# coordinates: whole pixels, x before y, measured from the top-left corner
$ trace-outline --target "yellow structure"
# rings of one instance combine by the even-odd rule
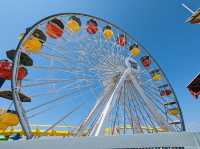
[[[152,77],[153,80],[158,81],[162,79],[161,74],[159,69],[156,69],[150,72],[150,73]]]
[[[154,74],[152,77],[153,80],[157,81],[161,80],[161,75],[159,74]]]
[[[177,108],[171,108],[173,109],[169,109],[167,110],[168,114],[173,115],[175,116],[179,114],[179,109]]]
[[[149,127],[141,126],[141,128],[143,131],[156,132],[166,132],[166,130],[162,128],[157,128]],[[113,128],[105,128],[104,131],[104,135],[109,135],[111,133],[112,129]],[[124,129],[124,127],[124,126],[119,126],[120,127],[116,126],[115,131],[115,132],[121,130],[119,129]],[[131,125],[127,125],[125,126],[126,128],[125,129],[132,129],[132,126]]]
[[[15,126],[18,125],[19,121],[18,116],[16,113],[11,112],[1,109],[0,110],[0,130],[6,130],[7,128],[11,126]]]
[[[73,133],[69,131],[63,131],[53,130],[47,131],[47,132],[43,130],[36,129],[31,131],[32,135],[36,137],[45,136],[53,136],[68,137],[73,136]],[[0,130],[0,135],[6,136],[10,136],[14,134],[18,134],[17,133],[21,135],[21,136],[25,136],[25,133],[21,130],[11,129],[7,129],[9,130]]]
[[[132,56],[138,56],[140,54],[140,50],[138,45],[134,45],[132,46],[131,46],[129,50],[130,50]]]
[[[22,46],[25,50],[26,48],[26,51],[33,53],[39,53],[41,51],[43,44],[40,40],[40,39],[37,38],[33,36],[30,37],[24,41],[23,45]]]
[[[67,23],[67,27],[69,31],[74,32],[79,32],[80,30],[80,25],[76,20],[72,19],[70,19]]]
[[[103,31],[103,35],[106,40],[107,40],[111,39],[113,35],[113,31],[111,29],[107,28],[106,27]]]

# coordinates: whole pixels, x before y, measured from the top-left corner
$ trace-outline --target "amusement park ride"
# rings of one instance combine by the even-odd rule
[[[6,101],[9,106],[0,110],[0,132],[3,140],[35,139],[49,137],[68,137],[72,138],[98,136],[115,136],[156,133],[173,132],[185,132],[185,126],[181,110],[174,91],[164,73],[156,61],[142,45],[126,32],[115,25],[103,19],[84,14],[76,13],[63,13],[47,17],[37,22],[26,30],[16,49],[6,51],[7,59],[0,61],[0,95],[1,99]],[[43,123],[53,123],[50,125],[33,125],[38,122]]]
[[[6,53],[8,59],[0,61],[0,70],[1,86],[0,97],[7,100],[10,104],[9,108],[1,110],[0,121],[0,133],[7,139],[14,135],[16,140],[24,137],[25,135],[28,140],[34,137],[51,136],[89,136],[120,135],[140,133],[165,132],[171,131],[176,132],[184,131],[185,128],[181,110],[174,92],[166,77],[160,67],[144,47],[129,35],[118,27],[100,18],[82,14],[66,14],[54,15],[41,20],[28,29],[20,41],[16,50],[8,50]],[[59,119],[45,130],[32,129],[31,125],[37,120],[37,115],[40,120]],[[57,126],[70,116],[78,113],[79,120],[73,123],[68,120],[68,124],[77,126],[70,130],[56,130]],[[61,107],[69,111],[58,119],[57,115],[62,112]],[[4,86],[5,81],[11,81],[11,89],[6,85]],[[51,112],[57,107],[56,114]],[[20,124],[22,129],[15,129]],[[71,117],[70,121],[75,121]]]

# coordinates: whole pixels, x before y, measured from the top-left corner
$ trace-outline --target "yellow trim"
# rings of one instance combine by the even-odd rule
[[[73,136],[73,133],[69,131],[65,131],[51,130],[46,132],[43,130],[36,129],[31,131],[32,135],[36,137],[43,136],[57,136],[66,137]],[[8,130],[0,130],[0,135],[7,136],[11,136],[13,134],[19,133],[21,136],[25,136],[25,133],[21,130],[10,129]]]
[[[141,126],[141,129],[144,130],[154,132],[158,131],[159,132],[165,132],[168,131],[162,128],[157,128],[149,127]],[[111,128],[104,128],[104,134],[107,135],[111,132]],[[125,129],[132,129],[132,126],[131,125],[127,125],[126,124]],[[116,128],[116,130],[119,129],[124,129],[124,126],[116,126],[115,130]]]

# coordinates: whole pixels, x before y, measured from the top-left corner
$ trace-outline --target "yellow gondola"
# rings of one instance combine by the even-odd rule
[[[160,72],[160,70],[158,69],[154,69],[156,70],[152,70],[150,73],[153,80],[158,81],[162,79]]]
[[[130,46],[129,51],[131,52],[132,56],[138,56],[140,54],[140,50],[138,44],[132,44],[134,45]]]
[[[15,126],[18,125],[19,121],[17,113],[15,111],[7,110],[8,111],[1,109],[0,112],[0,130],[5,130],[9,127],[11,126]]]
[[[106,40],[108,40],[112,38],[113,34],[113,32],[111,26],[108,26],[108,25],[104,27],[103,30],[103,35]]]
[[[40,30],[39,29],[35,29],[35,31],[31,34],[29,38],[24,41],[22,45],[23,48],[26,49],[27,52],[35,53],[39,53],[41,50],[43,46],[43,45],[47,38],[45,34]]]
[[[168,114],[173,115],[175,116],[179,114],[179,109],[177,108],[171,108],[173,109],[168,109],[167,112]]]
[[[74,32],[79,32],[81,27],[81,22],[79,18],[75,16],[71,16],[73,17],[70,17],[67,23],[67,27],[69,31]]]

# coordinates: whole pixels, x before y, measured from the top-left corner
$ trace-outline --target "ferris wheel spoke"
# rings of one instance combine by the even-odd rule
[[[53,55],[42,52],[38,54],[40,56],[46,59],[55,62],[53,61],[58,62],[63,65],[66,66],[66,64],[68,61],[67,62],[67,57],[62,57],[64,56],[60,57],[62,56]]]
[[[35,97],[39,97],[48,96],[52,94],[59,93],[65,89],[68,88],[77,87],[75,86],[81,85],[79,84],[83,82],[73,82],[69,83],[64,83],[66,84],[61,87],[54,89],[52,90],[54,91],[47,91],[46,93],[42,93],[30,95],[30,97],[33,97],[31,98]],[[84,83],[86,83],[85,81]]]
[[[155,102],[154,100],[153,102],[153,98],[148,95],[146,95],[151,101],[153,105],[155,105],[156,108],[164,115],[165,115],[165,111],[160,107],[161,105],[160,106],[156,103]]]
[[[161,100],[165,102],[168,101],[160,95],[160,91],[159,90],[155,90],[155,88],[153,88],[150,86],[145,86],[145,90],[146,90],[152,94],[150,95],[153,95],[157,101],[161,103],[162,104],[164,103],[159,100],[163,99]]]
[[[51,106],[49,106],[45,109],[38,112],[36,112],[33,114],[29,116],[28,115],[28,119],[30,119],[42,114],[43,114],[53,109],[57,108],[57,106],[63,102],[65,101],[63,100],[59,100],[61,101],[58,101]],[[49,93],[48,94],[49,96]],[[50,94],[51,94],[51,93],[50,92]]]
[[[45,48],[52,52],[53,52],[57,55],[60,54],[58,55],[63,56],[63,50],[61,53],[61,49],[59,52],[58,48],[54,47],[53,48],[51,44],[51,46],[47,45],[44,45],[43,48],[45,51]]]
[[[150,93],[150,95],[154,97],[156,101],[162,105],[164,103],[162,101],[163,99],[159,93],[158,89],[157,91],[151,88],[153,87],[149,86],[146,86],[144,87],[143,87],[146,93]],[[162,100],[161,101],[161,99],[162,99]]]
[[[141,127],[141,123],[142,124],[138,115],[137,109],[136,108],[134,104],[133,103],[133,108],[131,102],[130,94],[129,92],[127,96],[128,100],[128,108],[130,112],[130,115],[132,123],[132,127],[134,130],[133,129],[133,133],[134,131],[138,133],[142,133],[143,131]]]
[[[74,108],[69,112],[67,113],[63,116],[57,121],[52,125],[44,131],[44,134],[51,130],[63,121],[72,114],[80,109],[85,103],[84,102],[78,105],[78,106]]]
[[[64,83],[69,83],[67,84],[72,83],[74,83],[74,81],[90,81],[85,79],[87,78],[71,78],[69,79],[64,79],[66,80],[62,79],[53,80],[49,79],[51,80],[46,80],[46,82],[42,81],[43,82],[29,84],[25,84],[20,87],[24,88],[31,87],[39,86],[43,86],[51,84]]]
[[[32,81],[36,82],[35,81],[39,82],[52,81],[64,81],[79,80],[95,80],[98,78],[93,77],[82,76],[78,77],[73,77],[68,79],[64,79],[52,78],[45,78],[37,79],[29,78],[22,80],[24,81],[28,81],[26,82],[30,81],[32,82]]]
[[[136,95],[130,95],[132,96],[130,101],[131,101],[134,107],[134,113],[137,115],[141,130],[143,132],[142,126],[143,127],[147,127],[145,128],[153,127],[151,122],[150,124],[149,122],[143,113],[142,110],[143,109],[136,99],[138,98],[134,96]],[[147,129],[148,131],[149,133],[149,129]],[[143,120],[143,124],[142,122]]]
[[[47,66],[43,65],[44,66],[40,65],[34,65],[36,66],[27,67],[28,69],[40,71],[46,71],[54,73],[57,72],[64,72],[70,74],[78,74],[76,75],[81,74],[86,74],[83,72],[87,71],[82,69],[77,68],[73,68],[72,66],[72,68],[62,67],[51,66]]]
[[[83,61],[87,64],[89,65],[84,67],[89,67],[87,68],[92,67],[94,67],[96,64],[95,63],[96,60],[97,61],[99,56],[95,55],[92,57],[83,53],[87,52],[83,50],[81,49],[85,49],[85,47],[80,45],[82,44],[80,43],[79,42],[80,47],[79,45],[80,49],[79,51],[82,53],[78,54],[80,53],[76,54],[79,55],[80,59],[82,59],[82,61]],[[89,53],[92,55],[92,52]],[[94,62],[94,57],[95,59],[95,60]],[[88,52],[90,51],[86,51]]]
[[[93,56],[92,57],[90,56],[90,61],[91,65],[95,65],[95,61],[98,61],[98,58],[99,60],[101,56],[102,58],[106,56],[106,54],[103,54],[103,49],[100,49],[97,45],[93,45],[87,48],[89,49],[93,49],[92,50],[87,52],[91,53],[89,54]],[[85,49],[85,47],[83,43],[81,41],[79,44],[80,49]],[[97,52],[100,51],[101,51],[101,53]],[[89,59],[89,58],[87,59],[88,61]]]
[[[70,49],[66,49],[66,47],[60,46],[59,44],[59,47],[56,43],[52,43],[48,41],[49,42],[45,42],[44,47],[48,49],[52,52],[56,52],[56,54],[63,54],[67,55],[69,53],[66,53],[70,51]],[[58,51],[60,52],[57,52]],[[63,53],[60,53],[61,52]]]
[[[137,102],[137,98],[133,93],[133,91],[131,87],[131,83],[129,80],[128,84],[129,92],[129,97],[128,95],[129,99],[130,103],[131,102],[133,106],[132,105],[133,109],[133,110],[135,114],[137,117],[137,122],[139,125],[141,129],[141,125],[142,123],[139,116],[138,112],[142,113],[140,114],[144,119],[145,121],[145,117],[144,117],[142,112],[141,109],[140,105],[138,103],[136,107],[136,104],[135,102]],[[145,126],[148,127],[148,125]],[[137,109],[138,107],[138,111]]]
[[[144,105],[146,105],[144,99],[140,97],[142,96],[138,94],[137,95],[139,96],[138,100],[141,104],[146,114],[150,121],[153,126],[154,129],[155,127],[155,129],[158,133],[158,127],[157,129],[156,124],[157,124],[160,128],[163,128],[163,127],[160,123],[160,121],[162,122],[166,121],[163,117],[163,120],[162,121],[156,118],[154,117],[157,116],[155,117],[159,116],[155,114],[157,113],[158,114],[158,112],[156,108],[155,110],[155,107],[153,107],[152,103],[149,105],[145,107]],[[157,112],[155,113],[153,113],[155,112],[149,109],[153,108],[154,108],[154,110]],[[159,112],[159,115],[162,119],[162,116]],[[157,123],[155,124],[153,124],[153,120]],[[166,127],[164,127],[164,129],[166,129]]]
[[[147,130],[150,130],[147,128],[152,128],[157,131],[156,125],[154,124],[149,114],[143,104],[139,99],[141,97],[137,97],[139,96],[135,94],[138,93],[134,91],[134,95],[133,92],[129,92],[132,94],[133,98],[132,97],[132,102],[137,104],[138,110],[140,113],[145,125],[146,125]],[[130,85],[129,87],[133,90],[135,90],[133,87],[132,81],[131,83],[130,81]]]
[[[66,98],[67,97],[72,96],[74,94],[82,92],[93,86],[94,85],[89,84],[88,86],[88,84],[85,86],[73,88],[73,90],[69,93],[64,94],[64,95],[51,100],[43,103],[27,110],[26,111],[26,112],[30,112],[37,109],[41,108],[47,105],[52,104],[58,101],[65,100]]]
[[[160,105],[163,105],[163,101],[162,103],[161,100],[164,101],[165,101],[163,97],[162,99],[161,96],[157,93],[153,93],[151,89],[151,88],[146,87],[148,88],[144,89],[146,93],[149,93],[153,98],[151,99],[155,99]]]
[[[130,92],[129,94],[130,90],[128,85],[128,81],[127,80],[125,85],[126,91],[126,93],[125,93],[127,96],[126,111],[128,115],[130,124],[131,124],[133,130],[133,134],[135,130],[137,132],[139,133],[143,132],[142,131],[138,117],[135,116],[132,111],[130,101]]]
[[[140,96],[136,91],[137,95],[136,94],[138,103],[140,103],[140,104],[143,109],[143,111],[147,114],[145,114],[149,120],[151,124],[151,126],[157,130],[156,124],[154,124],[153,119],[154,119],[152,115],[152,114],[149,113],[149,109],[148,108],[144,106],[144,104],[143,99],[142,101]]]

